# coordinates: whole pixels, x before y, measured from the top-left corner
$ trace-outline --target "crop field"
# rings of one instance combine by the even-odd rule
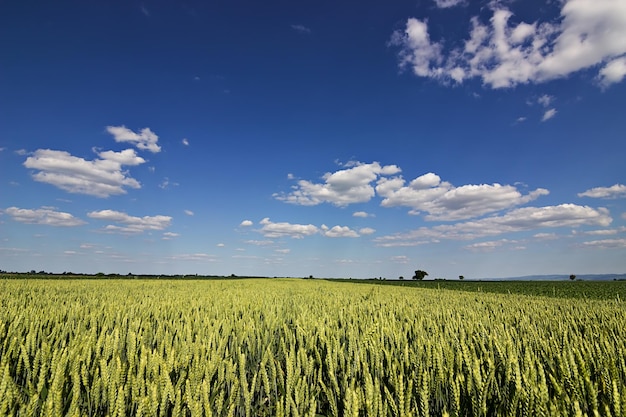
[[[250,279],[236,280],[0,280],[0,415],[6,416],[522,416],[626,416],[626,307],[616,285],[603,297],[568,297],[548,296],[416,286],[396,286],[295,279]]]

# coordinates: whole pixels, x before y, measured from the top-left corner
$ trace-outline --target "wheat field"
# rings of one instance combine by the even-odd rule
[[[626,412],[626,306],[618,299],[593,300],[482,293],[297,279],[253,279],[247,280],[0,280],[0,416],[535,416],[625,416]]]

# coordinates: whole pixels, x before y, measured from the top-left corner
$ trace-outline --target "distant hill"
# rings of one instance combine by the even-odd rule
[[[569,280],[569,275],[560,275],[556,274],[554,275],[534,275],[500,278],[483,278],[480,280],[509,280],[532,281],[556,281]],[[576,280],[599,281],[626,280],[626,273],[622,273],[620,274],[584,274],[576,275]]]

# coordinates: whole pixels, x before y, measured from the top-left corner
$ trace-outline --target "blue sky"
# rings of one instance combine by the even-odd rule
[[[5,1],[0,11],[0,270],[78,272],[344,277],[410,277],[415,269],[427,270],[431,277],[499,277],[539,274],[625,273],[626,269],[626,81],[626,3],[621,0],[508,1],[419,0],[421,1],[319,1],[143,1]]]

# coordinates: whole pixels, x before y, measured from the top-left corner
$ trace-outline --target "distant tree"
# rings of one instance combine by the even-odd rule
[[[462,280],[464,279],[464,276],[463,275],[459,275],[459,279]]]
[[[424,277],[428,276],[428,273],[425,271],[420,270],[416,270],[415,273],[415,274],[412,278],[412,279],[417,280],[423,280],[424,278]]]
[[[405,277],[401,276],[400,275],[399,280],[404,280],[404,278]]]
[[[572,280],[572,281],[576,279],[576,275],[572,274],[568,277]]]

